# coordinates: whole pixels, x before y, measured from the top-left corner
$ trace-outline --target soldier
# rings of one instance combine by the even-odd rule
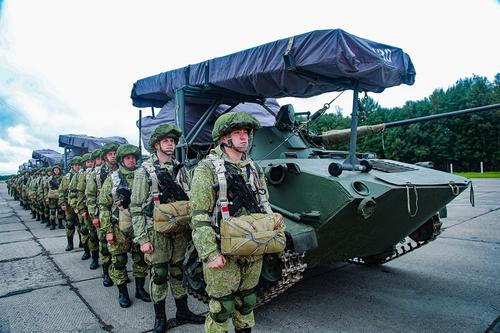
[[[128,144],[120,146],[116,152],[116,158],[118,165],[118,169],[112,173],[106,178],[99,195],[99,219],[101,224],[101,228],[105,233],[109,251],[112,257],[112,261],[109,271],[110,277],[117,286],[119,291],[119,303],[122,308],[130,307],[131,303],[128,292],[127,285],[127,273],[126,266],[128,259],[127,253],[131,251],[133,262],[133,275],[135,279],[136,289],[135,297],[140,299],[146,302],[150,302],[150,296],[144,289],[145,278],[147,274],[148,267],[144,260],[144,256],[141,252],[137,243],[133,243],[133,233],[132,222],[129,209],[131,190],[132,185],[137,162],[140,158],[140,152],[138,147]]]
[[[18,189],[21,202],[21,206],[26,210],[30,209],[29,208],[29,204],[27,188],[29,184],[30,176],[30,171],[26,169],[23,173],[23,176],[18,179],[17,187]]]
[[[86,196],[87,192],[86,191],[88,183],[92,180],[90,180],[93,176],[95,179],[94,167],[99,167],[103,161],[100,156],[101,150],[96,150],[91,153],[91,159],[87,163],[87,168],[85,171],[86,175],[84,179],[82,176],[79,182],[78,186],[79,196],[79,201],[81,200],[84,207],[84,212],[83,216],[86,230],[88,230],[89,236],[87,243],[89,249],[92,257],[91,263],[89,268],[93,270],[98,268],[99,250],[99,241],[96,228],[92,223],[93,215],[91,218],[87,204],[88,200]]]
[[[80,171],[81,165],[81,158],[78,156],[74,156],[71,161],[71,169],[63,178],[58,189],[59,193],[58,203],[61,208],[65,213],[66,222],[65,226],[67,239],[68,244],[65,250],[70,251],[74,249],[73,240],[76,226],[78,222],[77,218],[74,212],[74,208],[70,206],[69,200],[70,184],[72,180],[75,176]]]
[[[182,132],[173,125],[165,124],[157,127],[149,140],[149,145],[156,153],[141,165],[135,172],[131,201],[131,210],[134,233],[147,262],[151,266],[150,290],[155,312],[155,323],[153,332],[164,332],[167,328],[165,308],[165,301],[168,291],[167,281],[170,280],[170,287],[176,303],[176,319],[178,324],[190,323],[201,324],[205,321],[205,317],[192,313],[188,308],[186,291],[182,284],[183,278],[182,264],[187,244],[190,240],[190,231],[187,225],[164,232],[157,231],[150,222],[153,217],[154,204],[188,204],[189,181],[187,172],[174,158],[176,144]],[[154,195],[158,195],[158,201],[153,200]]]
[[[49,222],[51,226],[49,230],[54,230],[56,227],[56,218],[57,220],[59,229],[65,229],[62,223],[64,212],[58,204],[58,199],[59,197],[58,190],[62,180],[61,167],[60,165],[54,165],[51,169],[52,173],[47,180],[47,196],[49,212]]]
[[[78,229],[80,237],[80,241],[84,250],[81,260],[88,260],[91,256],[90,250],[97,250],[98,243],[90,241],[90,231],[88,228],[88,215],[85,203],[85,195],[86,179],[93,166],[92,153],[87,153],[82,155],[81,162],[83,167],[70,184],[70,189],[74,190],[70,192],[70,197],[71,205],[74,209],[74,211],[78,218]],[[98,268],[96,267],[92,269]]]
[[[117,169],[115,154],[119,144],[113,143],[107,143],[100,149],[99,154],[100,160],[96,156],[96,166],[94,170],[90,175],[87,184],[85,192],[87,200],[87,205],[90,219],[94,227],[97,231],[99,242],[99,256],[101,260],[103,271],[103,285],[108,288],[114,284],[109,275],[109,267],[111,263],[111,256],[108,249],[105,234],[100,227],[98,203],[97,202],[103,184],[109,173]],[[102,166],[98,165],[102,160],[104,160],[104,164]]]
[[[267,198],[267,189],[263,172],[248,156],[248,149],[251,145],[254,130],[260,127],[259,122],[250,114],[229,112],[219,117],[215,122],[212,134],[214,141],[221,142],[196,168],[193,176],[191,196],[193,239],[194,244],[202,261],[207,293],[210,297],[209,308],[210,313],[207,317],[205,324],[205,332],[228,332],[228,319],[232,318],[236,332],[250,332],[255,323],[253,312],[256,302],[256,293],[254,289],[259,281],[262,265],[262,255],[234,256],[221,254],[219,221],[232,217],[240,217],[251,212],[242,201],[240,195],[241,191],[235,190],[234,177],[229,178],[227,174],[236,175],[242,179],[246,191],[251,194],[251,199],[255,201],[262,213],[272,214]],[[274,222],[273,229],[282,228],[281,221]],[[215,183],[219,184],[220,191],[213,188]],[[239,201],[240,205],[235,204]]]
[[[41,188],[42,194],[41,193],[43,212],[43,219],[45,222],[47,227],[51,226],[49,210],[49,197],[48,199],[49,185],[48,181],[52,174],[52,166],[51,168],[50,166],[45,168],[46,175],[43,179],[41,184]]]
[[[39,175],[39,171],[40,170],[36,169],[31,173],[30,179],[27,185],[27,189],[28,199],[29,202],[28,205],[31,211],[32,217],[34,219],[37,221],[41,220],[39,215],[38,212],[38,203],[36,199],[36,194],[38,185]]]

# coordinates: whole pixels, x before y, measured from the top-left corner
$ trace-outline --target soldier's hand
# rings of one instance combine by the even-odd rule
[[[92,221],[92,223],[95,228],[99,228],[100,226],[100,222],[98,218],[96,216]]]
[[[140,246],[141,253],[142,252],[148,254],[149,254],[153,253],[154,249],[152,244],[151,242],[147,242]]]
[[[114,244],[115,242],[115,237],[113,233],[106,233],[106,239],[109,244]]]
[[[219,255],[212,261],[207,264],[208,268],[215,269],[223,268],[225,266],[226,262],[225,256]]]

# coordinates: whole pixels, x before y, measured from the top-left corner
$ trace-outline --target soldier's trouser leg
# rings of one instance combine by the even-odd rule
[[[78,228],[77,228],[80,235],[80,239],[82,244],[84,245],[88,245],[88,241],[90,237],[89,230],[87,227],[87,222],[88,218],[85,218],[80,215],[82,214],[78,214]]]
[[[130,249],[130,241],[126,235],[115,224],[113,231],[115,238],[115,243],[112,244],[108,244],[108,249],[111,255],[111,264],[109,268],[109,274],[114,284],[119,285],[125,284],[127,281],[127,273],[126,266],[128,259],[128,253]]]
[[[262,257],[253,262],[244,263],[245,259],[239,261],[231,257],[226,257],[226,264],[223,268],[217,269],[209,269],[206,263],[203,263],[204,278],[207,285],[206,290],[210,297],[209,308],[210,314],[207,316],[205,324],[205,332],[211,333],[228,332],[228,319],[232,318],[235,329],[239,330],[255,326],[255,321],[253,311],[256,301],[256,296],[253,290],[258,283],[262,267]]]
[[[86,218],[84,221],[86,230],[88,230],[88,236],[87,245],[89,249],[91,252],[100,250],[99,249],[99,241],[96,228],[94,227],[90,218]]]
[[[77,223],[76,220],[76,216],[72,208],[68,206],[68,208],[65,213],[66,222],[65,226],[66,236],[69,237],[73,237]]]
[[[145,254],[145,260],[151,267],[150,292],[151,299],[155,304],[165,300],[168,293],[169,261],[171,260],[173,247],[169,237],[155,231],[151,227],[148,231],[148,235],[150,240],[153,245],[154,252],[150,254]]]
[[[48,218],[50,222],[51,226],[51,230],[55,229],[56,225],[57,209],[57,199],[49,199],[49,202],[47,206],[48,212]]]
[[[49,205],[48,203],[44,203],[44,216],[46,221],[48,221],[49,226],[50,224],[50,218],[49,220],[50,215],[49,211],[50,207],[49,209]]]
[[[99,229],[97,234],[99,241],[99,254],[101,262],[103,266],[109,266],[111,262],[111,255],[108,249],[108,246],[104,232],[100,230]]]
[[[147,263],[146,263],[144,259],[144,255],[140,250],[140,245],[137,243],[131,245],[132,259],[133,261],[132,270],[134,278],[145,278],[147,275],[149,267]]]

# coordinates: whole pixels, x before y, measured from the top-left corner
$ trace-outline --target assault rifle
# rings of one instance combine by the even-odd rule
[[[181,186],[175,182],[170,173],[166,171],[160,170],[162,171],[158,172],[157,171],[159,184],[161,187],[161,193],[162,191],[161,197],[168,199],[172,198],[176,201],[185,201],[189,200],[189,198]],[[180,164],[174,168],[174,174],[183,166]]]

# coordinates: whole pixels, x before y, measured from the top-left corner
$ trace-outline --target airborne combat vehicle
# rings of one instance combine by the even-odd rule
[[[358,134],[378,133],[382,128],[404,125],[400,122],[358,129],[358,93],[363,92],[380,93],[386,88],[402,84],[413,85],[416,72],[409,56],[398,48],[356,37],[341,30],[325,30],[311,32],[138,80],[134,85],[131,97],[135,107],[153,109],[153,117],[139,118],[138,125],[146,142],[153,128],[163,122],[176,123],[185,133],[178,145],[177,158],[189,166],[204,156],[213,145],[210,135],[215,118],[226,111],[251,112],[264,126],[255,133],[251,155],[264,169],[269,186],[271,207],[286,218],[287,250],[281,255],[266,255],[258,291],[259,305],[272,299],[301,279],[305,268],[336,261],[347,261],[369,264],[380,264],[409,252],[433,240],[439,234],[441,223],[437,212],[469,186],[469,179],[419,166],[378,158],[355,151]],[[333,100],[300,124],[291,105],[278,106],[275,99],[285,97],[311,97],[327,92],[353,90],[352,126],[348,131],[325,133],[319,136],[309,134],[306,127],[325,112]],[[186,282],[194,295],[206,302],[200,264],[193,255],[185,260]],[[349,151],[336,151],[325,149],[325,145],[349,140]],[[162,108],[155,117],[153,108]]]

